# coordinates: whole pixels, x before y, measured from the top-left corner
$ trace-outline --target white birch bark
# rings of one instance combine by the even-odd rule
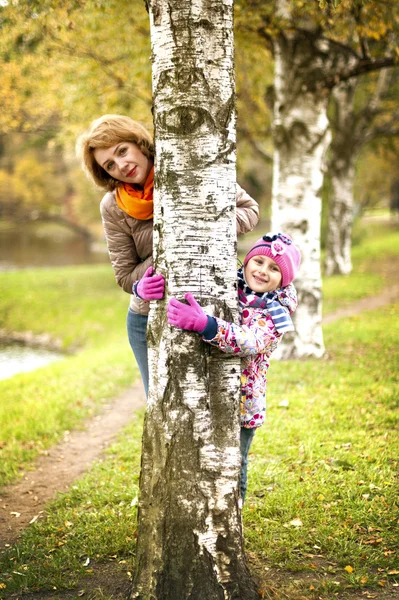
[[[296,336],[287,336],[276,352],[276,358],[322,356],[325,352],[321,324],[320,224],[321,220],[321,192],[325,153],[330,141],[330,134],[327,116],[328,94],[322,94],[315,84],[318,80],[311,79],[323,70],[323,60],[329,49],[322,40],[314,40],[310,43],[304,35],[302,39],[295,33],[277,37],[274,43],[275,60],[274,151],[271,230],[290,233],[301,250],[302,260],[299,276],[295,282],[298,291],[299,305],[295,315]]]
[[[355,167],[357,156],[364,145],[373,135],[373,120],[380,110],[382,101],[390,86],[392,74],[390,70],[385,69],[380,72],[374,92],[365,105],[361,108],[356,109],[354,101],[356,89],[359,83],[359,78],[350,80],[335,87],[332,94],[332,105],[330,110],[333,139],[329,150],[328,173],[330,180],[328,231],[326,248],[325,269],[325,275],[340,274],[348,275],[352,270],[351,251],[351,240],[354,212],[354,200],[353,195],[355,175]],[[348,61],[349,66],[353,66],[355,60]]]
[[[233,60],[233,0],[149,0],[152,45],[154,112],[156,151],[155,173],[154,255],[156,271],[164,274],[167,280],[166,301],[152,303],[147,338],[149,342],[150,391],[144,427],[138,527],[137,566],[132,598],[159,600],[231,598],[253,599],[257,597],[245,562],[238,485],[240,465],[238,408],[240,384],[240,361],[204,344],[198,334],[171,328],[166,321],[166,304],[172,295],[182,300],[186,292],[192,292],[207,312],[232,320],[237,316],[235,193],[235,98]]]
[[[357,126],[354,109],[354,97],[357,80],[350,80],[335,87],[332,93],[334,120],[333,139],[330,147],[328,172],[330,179],[328,226],[326,249],[325,270],[325,275],[340,274],[348,274],[352,271],[351,254],[351,240],[353,220],[353,192],[355,173],[355,162],[359,146]]]

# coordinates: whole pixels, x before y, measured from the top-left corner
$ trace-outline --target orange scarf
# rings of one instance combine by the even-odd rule
[[[154,167],[152,167],[145,182],[143,191],[128,183],[120,183],[116,189],[116,199],[118,207],[130,216],[140,220],[149,220],[153,218],[153,197],[154,175]]]

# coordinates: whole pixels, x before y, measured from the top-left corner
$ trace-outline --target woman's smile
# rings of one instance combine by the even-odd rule
[[[137,166],[134,167],[128,172],[126,176],[130,178],[134,176],[135,172],[136,172]]]

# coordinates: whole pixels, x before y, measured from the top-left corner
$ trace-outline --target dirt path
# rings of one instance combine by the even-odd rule
[[[322,324],[327,324],[335,321],[341,318],[348,317],[358,314],[366,310],[375,310],[399,300],[399,283],[394,283],[389,287],[385,288],[380,295],[361,299],[347,306],[325,316],[322,320]]]
[[[40,517],[47,502],[56,496],[56,492],[65,492],[71,484],[82,475],[110,444],[120,429],[130,421],[135,410],[144,406],[146,400],[141,381],[110,403],[105,405],[102,413],[88,421],[84,430],[74,431],[67,435],[63,442],[52,448],[37,460],[34,470],[27,472],[20,482],[3,488],[0,494],[0,551],[7,547],[15,542],[20,532],[30,523]]]
[[[99,457],[103,451],[112,441],[118,432],[132,417],[135,410],[145,405],[145,396],[141,381],[111,403],[106,405],[103,412],[88,422],[85,430],[71,432],[62,443],[54,447],[46,454],[39,458],[33,471],[28,472],[19,483],[3,488],[0,494],[0,551],[12,544],[16,541],[20,532],[30,523],[40,517],[48,501],[55,497],[57,492],[65,492],[72,483],[88,470],[93,461]],[[330,323],[338,319],[360,313],[364,310],[369,310],[382,307],[399,299],[399,284],[396,283],[390,287],[385,288],[381,295],[364,299],[328,315],[323,319],[323,323]]]

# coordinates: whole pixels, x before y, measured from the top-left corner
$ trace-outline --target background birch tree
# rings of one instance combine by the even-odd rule
[[[258,34],[273,50],[275,63],[273,125],[274,139],[274,154],[271,228],[286,231],[293,235],[302,252],[302,263],[299,277],[296,282],[299,296],[299,307],[295,314],[296,336],[287,336],[279,348],[279,356],[320,357],[325,353],[321,324],[321,283],[320,260],[321,196],[325,167],[325,157],[331,138],[327,113],[332,90],[339,84],[369,72],[395,65],[398,60],[397,42],[398,10],[395,2],[341,0],[336,10],[327,2],[320,3],[326,7],[323,11],[317,3],[304,9],[303,3],[296,0],[263,1],[257,0],[240,0],[254,16],[253,28],[257,28]]]
[[[354,192],[357,159],[364,146],[374,140],[382,140],[399,134],[399,109],[397,80],[399,71],[392,69],[383,69],[363,86],[362,78],[354,78],[335,87],[332,94],[329,112],[329,119],[332,131],[332,141],[329,149],[327,172],[330,184],[328,203],[328,228],[324,271],[326,275],[339,274],[349,274],[352,269],[351,253],[352,239],[352,229],[355,209]],[[356,96],[362,96],[356,100]]]
[[[258,597],[245,562],[238,485],[240,465],[238,408],[240,380],[240,361],[202,343],[198,335],[170,328],[166,321],[164,301],[152,305],[148,332],[150,363],[150,392],[144,426],[138,521],[137,566],[132,598],[166,600],[234,598],[244,600]],[[151,28],[156,161],[154,246],[156,269],[165,274],[167,281],[167,301],[172,295],[181,299],[188,290],[211,312],[233,320],[237,313],[236,272],[235,173],[235,101],[233,51],[233,0],[171,0],[150,0],[148,4]]]

